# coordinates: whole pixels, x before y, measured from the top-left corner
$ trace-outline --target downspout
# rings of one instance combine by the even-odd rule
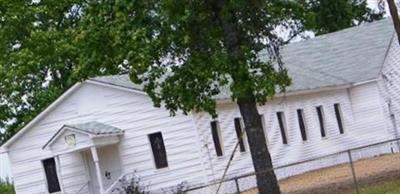
[[[399,132],[397,126],[395,114],[393,110],[392,101],[392,99],[389,93],[389,90],[386,82],[388,81],[387,77],[382,73],[382,79],[381,85],[383,85],[383,87],[381,90],[378,83],[378,87],[383,98],[387,101],[388,109],[388,114],[392,127],[395,138],[396,139],[400,138],[399,137]],[[397,147],[397,152],[400,152],[400,142],[398,141],[396,141]],[[382,94],[382,91],[384,91],[384,94]]]
[[[399,134],[397,126],[395,114],[392,107],[391,99],[390,98],[388,103],[389,111],[389,115],[392,125],[396,140],[397,139],[399,138]],[[397,146],[398,150],[399,153],[400,151],[400,142],[398,141],[396,141]]]

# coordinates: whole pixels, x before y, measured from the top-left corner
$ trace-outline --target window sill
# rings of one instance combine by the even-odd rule
[[[245,152],[239,152],[238,155],[240,157],[244,157],[248,155],[249,152],[250,154],[250,150],[246,150]]]
[[[152,172],[156,173],[160,173],[165,171],[169,171],[170,169],[168,165],[167,167],[159,168],[157,170],[157,168]]]

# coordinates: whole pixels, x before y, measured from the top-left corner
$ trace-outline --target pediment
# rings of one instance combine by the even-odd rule
[[[119,136],[123,135],[123,131],[117,128],[111,126],[96,122],[88,122],[90,123],[85,123],[73,125],[65,125],[58,130],[47,142],[43,147],[43,149],[48,149],[55,153],[63,153],[89,148],[94,146],[98,146],[107,145],[119,142]]]

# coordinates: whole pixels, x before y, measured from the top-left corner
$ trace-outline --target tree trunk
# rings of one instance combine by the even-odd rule
[[[260,194],[280,194],[279,186],[274,172],[272,169],[272,161],[268,150],[260,116],[257,109],[256,100],[253,95],[253,91],[251,89],[247,88],[245,93],[237,99],[237,103],[239,106],[241,114],[243,118],[252,158],[253,164],[255,169],[257,181],[257,186]],[[241,47],[240,35],[237,26],[238,22],[233,12],[227,12],[223,13],[227,2],[226,0],[209,0],[210,3],[215,14],[216,22],[222,26],[223,32],[223,41],[230,58],[231,74],[233,81],[240,86],[244,81],[248,79],[248,72],[242,72],[238,71],[240,65],[239,61],[245,61],[241,55],[240,45]]]
[[[256,103],[254,99],[238,99],[237,103],[244,121],[244,123],[252,158],[254,168],[255,168],[258,189],[260,194],[280,194],[280,189],[278,184],[277,179],[273,170],[272,160],[268,149],[262,124],[261,118],[258,112]]]
[[[400,44],[400,22],[398,13],[396,5],[394,1],[395,0],[387,0],[390,12],[393,22],[393,24],[397,34],[398,40],[399,46]]]

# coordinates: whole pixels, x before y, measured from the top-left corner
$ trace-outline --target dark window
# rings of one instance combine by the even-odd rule
[[[285,117],[283,112],[277,112],[277,116],[279,124],[282,140],[283,144],[287,144],[288,143],[287,138],[286,130]]]
[[[50,158],[42,161],[43,166],[45,171],[45,174],[47,182],[48,192],[51,193],[57,192],[61,191],[59,182],[57,174],[57,170],[55,160],[54,158]]]
[[[342,117],[341,113],[340,104],[336,103],[337,104],[334,104],[335,113],[337,122],[339,129],[340,134],[343,134],[344,132]]]
[[[302,140],[305,141],[307,140],[306,128],[305,123],[304,117],[304,113],[302,109],[298,109],[297,111],[298,121],[300,129]]]
[[[320,127],[321,136],[324,137],[326,137],[325,126],[324,118],[323,107],[321,106],[320,106],[316,107],[316,108],[318,116],[319,123]]]
[[[157,169],[161,168],[168,167],[168,163],[167,159],[166,150],[164,144],[163,138],[161,132],[157,132],[157,133],[150,134],[149,137],[153,154],[155,162],[156,167]]]
[[[221,143],[220,138],[220,132],[218,126],[218,122],[216,121],[212,121],[211,124],[211,128],[212,136],[214,143],[215,148],[217,156],[221,156],[223,155]]]
[[[244,132],[241,118],[235,118],[234,121],[235,128],[238,140],[239,140],[240,152],[244,152],[246,151],[244,141],[243,142]]]

